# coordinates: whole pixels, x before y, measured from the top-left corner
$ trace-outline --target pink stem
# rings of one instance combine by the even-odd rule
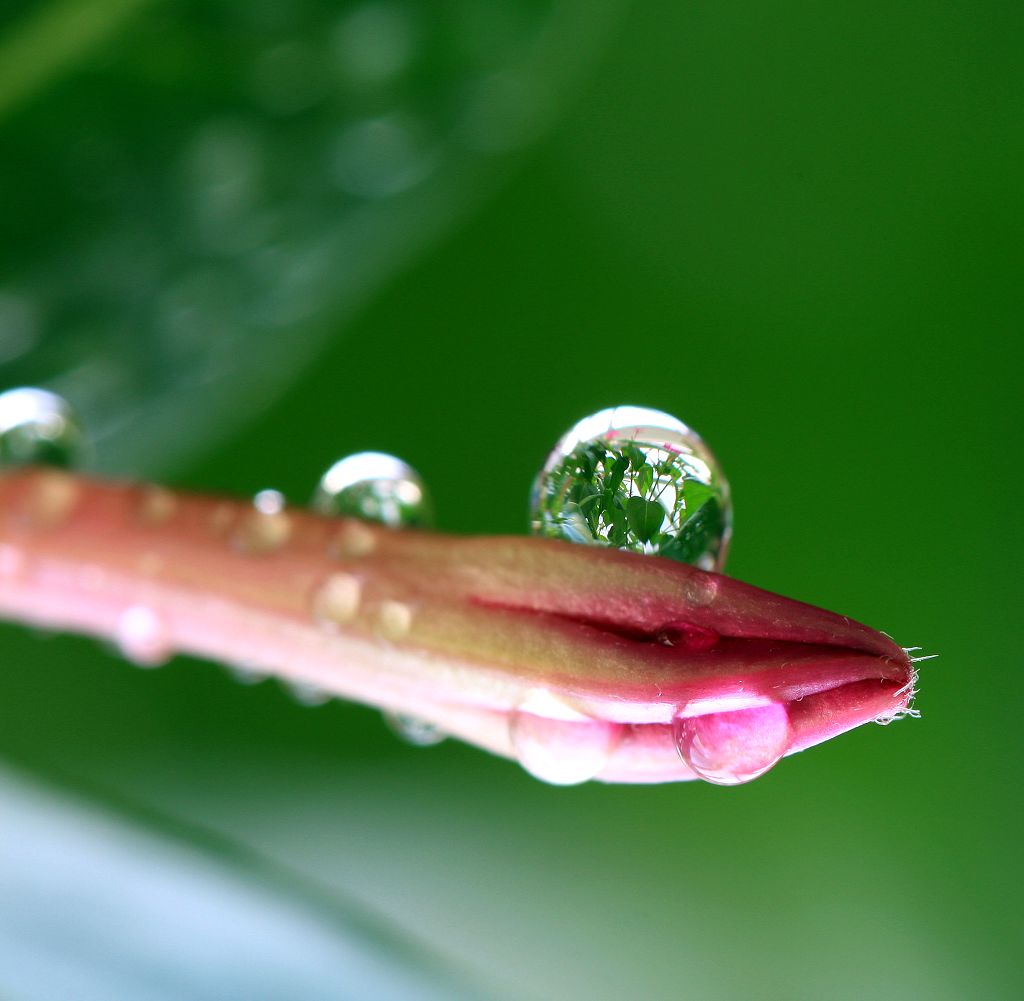
[[[699,750],[711,742],[734,759],[767,754],[770,706],[783,707],[776,750],[790,754],[864,722],[908,712],[915,677],[907,653],[885,636],[847,618],[677,563],[604,549],[529,538],[463,538],[403,531],[296,510],[262,513],[248,503],[82,479],[56,471],[28,469],[0,475],[0,615],[19,621],[113,638],[132,660],[159,664],[177,650],[251,668],[434,723],[443,731],[523,763],[554,781],[573,781],[589,769],[602,780],[634,782],[693,778],[696,766],[678,754],[700,719]]]

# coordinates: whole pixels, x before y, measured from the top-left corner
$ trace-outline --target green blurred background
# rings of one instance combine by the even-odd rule
[[[1020,4],[978,3],[402,4],[361,5],[139,3],[8,5],[0,16],[1,346],[3,383],[58,386],[93,422],[94,467],[243,495],[271,485],[301,503],[331,460],[360,448],[393,451],[420,469],[446,531],[524,532],[529,482],[556,438],[582,414],[627,401],[665,409],[698,428],[723,460],[736,501],[732,575],[858,618],[941,657],[922,666],[920,720],[862,729],[787,762],[749,787],[547,788],[508,763],[453,743],[419,750],[398,743],[373,712],[345,704],[303,708],[272,682],[245,688],[214,666],[181,659],[162,672],[134,671],[92,641],[0,630],[0,752],[20,768],[120,797],[248,846],[384,918],[499,997],[530,999],[1019,998],[1022,750],[1018,682],[1020,439],[1021,198]],[[88,9],[109,14],[91,37],[46,26]]]

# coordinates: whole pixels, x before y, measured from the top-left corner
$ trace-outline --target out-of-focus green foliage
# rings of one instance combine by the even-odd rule
[[[398,275],[399,254],[355,289],[340,273],[338,295],[303,313],[303,243],[276,240],[270,258],[230,242],[205,250],[192,313],[173,312],[186,341],[160,341],[154,317],[174,307],[190,268],[155,269],[165,234],[204,233],[205,215],[185,199],[191,114],[223,86],[217,59],[194,91],[145,112],[192,50],[179,37],[215,15],[155,2],[126,19],[103,51],[3,113],[3,330],[69,330],[55,341],[40,337],[4,367],[4,381],[55,381],[73,397],[80,371],[131,372],[129,407],[115,373],[95,408],[105,468],[158,468],[173,431],[195,457],[175,481],[241,493],[272,485],[301,500],[340,453],[375,447],[402,455],[425,476],[446,530],[524,531],[528,486],[559,432],[582,414],[627,401],[673,412],[706,435],[729,475],[737,517],[730,573],[862,619],[942,658],[922,666],[920,720],[864,729],[791,759],[749,786],[550,789],[503,762],[451,743],[420,750],[398,744],[372,713],[344,705],[299,708],[272,684],[244,688],[213,667],[183,660],[160,672],[137,672],[88,641],[2,630],[0,750],[32,767],[52,765],[248,845],[369,906],[514,998],[1010,999],[1020,996],[1018,790],[1024,777],[1015,656],[1021,598],[1016,502],[1024,483],[1014,458],[1022,436],[1019,386],[1021,146],[1016,140],[1019,4],[692,4],[630,7],[581,97],[478,213]],[[276,193],[308,160],[287,123],[327,114],[311,109],[274,116],[258,141]],[[90,216],[66,137],[98,140],[92,177],[126,178]],[[83,263],[102,216],[134,234],[102,300],[105,254]],[[392,233],[437,233],[466,201],[459,181],[431,227],[395,211]],[[198,159],[227,171],[210,210],[246,193],[238,161]],[[283,355],[308,364],[281,400],[257,407],[266,386],[294,371]],[[470,9],[492,24],[488,4],[401,8],[431,19]],[[149,192],[131,180],[147,163],[165,168],[168,188]],[[181,394],[168,380],[208,356],[213,367]],[[965,519],[947,496],[967,483],[978,498]],[[116,86],[129,63],[154,75],[148,86]],[[245,428],[217,446],[222,414],[245,418]],[[141,130],[102,152],[121,115]],[[350,240],[350,261],[377,260],[374,241]],[[170,53],[149,65],[141,40],[155,37]],[[329,235],[333,216],[316,201],[309,212]],[[228,122],[245,121],[253,98],[240,96]],[[549,50],[576,57],[572,31]]]

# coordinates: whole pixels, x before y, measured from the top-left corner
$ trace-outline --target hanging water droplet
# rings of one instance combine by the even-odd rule
[[[732,785],[747,782],[767,772],[788,750],[792,737],[788,712],[784,705],[774,703],[769,705],[739,710],[713,713],[691,717],[677,717],[673,722],[673,735],[678,752],[685,763],[701,778],[713,784]]]
[[[724,566],[731,530],[732,514],[728,483],[716,459],[698,435],[680,421],[662,412],[641,407],[622,406],[604,410],[578,422],[557,444],[534,482],[531,498],[531,528],[534,534],[577,542],[603,545],[671,558],[707,570],[719,570]]]
[[[234,664],[226,665],[227,670],[238,683],[246,685],[253,685],[258,684],[266,680],[269,676],[262,668],[255,664],[248,662],[242,662]]]
[[[166,663],[173,651],[172,639],[166,623],[154,610],[144,605],[133,605],[124,610],[118,618],[116,626],[116,642],[123,657],[142,667],[156,667]]]
[[[588,717],[576,712],[548,693],[533,692],[510,717],[509,728],[510,739],[517,758],[524,769],[538,779],[554,785],[574,785],[590,780],[599,774],[624,734],[622,725]]]
[[[430,500],[420,476],[413,468],[395,456],[377,452],[363,452],[345,457],[332,465],[322,477],[312,501],[312,507],[321,514],[354,517],[379,523],[393,528],[428,526],[432,520]]]
[[[24,387],[0,393],[0,468],[37,464],[67,467],[73,464],[82,448],[82,432],[73,411],[62,397],[43,389]]]
[[[415,716],[402,713],[384,711],[382,715],[386,723],[395,734],[404,741],[414,746],[424,747],[437,745],[446,739],[446,735],[433,723]]]
[[[312,683],[293,681],[287,681],[283,683],[297,703],[307,706],[314,707],[323,705],[330,701],[333,697],[330,692]]]

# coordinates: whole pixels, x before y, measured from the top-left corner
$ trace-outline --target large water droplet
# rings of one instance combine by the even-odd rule
[[[402,713],[390,712],[383,712],[383,717],[390,729],[405,742],[418,747],[433,746],[444,741],[447,737],[436,725],[418,717]]]
[[[674,559],[708,570],[720,570],[725,561],[731,529],[732,514],[728,482],[712,453],[696,433],[668,414],[646,408],[622,406],[601,411],[578,422],[557,444],[534,483],[531,499],[531,527],[534,534],[592,544],[600,544]]]
[[[576,713],[546,693],[533,693],[510,718],[509,729],[512,746],[522,767],[536,778],[554,785],[574,785],[590,780],[599,774],[622,737],[622,725],[592,718]]]
[[[677,749],[684,762],[692,768],[700,778],[714,784],[731,785],[747,782],[767,772],[788,750],[792,735],[788,712],[784,705],[775,703],[766,706],[688,717],[677,717],[673,722],[673,734]]]
[[[323,514],[353,517],[380,523],[393,528],[428,526],[432,519],[429,497],[419,474],[409,465],[393,455],[377,452],[362,452],[345,457],[332,465],[322,477],[312,501],[313,509]]]
[[[37,388],[23,387],[0,393],[0,468],[34,464],[41,464],[65,467],[72,465],[82,448],[82,432],[73,411],[63,398],[51,392]]]

